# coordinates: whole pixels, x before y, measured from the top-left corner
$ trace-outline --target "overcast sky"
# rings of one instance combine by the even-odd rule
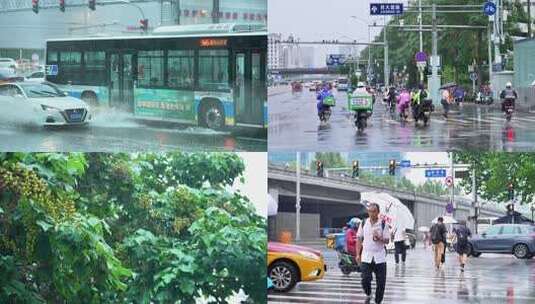
[[[369,10],[370,3],[385,2],[394,3],[399,2],[406,3],[408,0],[330,0],[326,1],[322,0],[268,0],[268,24],[269,32],[282,34],[285,39],[290,33],[304,40],[321,40],[325,39],[352,40],[356,40],[364,42],[368,42],[368,28],[366,24],[371,24],[375,20],[379,24],[383,23],[383,17],[370,17]],[[338,48],[319,46],[314,57],[323,59],[327,53],[336,52]],[[372,38],[380,33],[380,28],[372,28]],[[350,16],[355,16],[364,22],[355,20]]]
[[[267,218],[267,153],[253,152],[241,152],[238,153],[245,163],[245,170],[244,175],[245,183],[242,184],[239,180],[236,181],[233,188],[241,190],[241,192],[247,196],[255,207],[258,214]]]

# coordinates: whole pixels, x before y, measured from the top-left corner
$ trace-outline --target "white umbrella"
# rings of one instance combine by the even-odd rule
[[[272,216],[277,214],[278,208],[278,203],[269,193],[268,196],[268,216]]]
[[[430,228],[426,226],[420,226],[418,229],[419,232],[429,232],[430,230]]]
[[[377,203],[380,207],[380,214],[386,221],[390,226],[395,227],[399,229],[414,229],[415,220],[413,216],[408,207],[403,204],[400,200],[386,193],[370,192],[362,192],[361,195],[361,200],[364,201],[365,200],[370,202]]]
[[[444,220],[443,223],[446,224],[452,224],[459,223],[453,217],[449,216],[442,216],[443,220]],[[433,219],[432,223],[435,224],[438,222],[438,217],[437,217]]]

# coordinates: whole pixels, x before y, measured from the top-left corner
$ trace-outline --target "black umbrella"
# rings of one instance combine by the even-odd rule
[[[454,82],[449,82],[451,83],[446,83],[441,86],[440,89],[445,89],[453,87],[455,87],[458,85]]]

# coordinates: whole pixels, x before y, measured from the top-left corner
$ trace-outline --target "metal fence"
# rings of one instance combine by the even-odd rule
[[[519,109],[526,110],[530,112],[535,112],[535,86],[530,86],[532,87],[521,87],[517,88],[517,92],[519,96],[517,104],[516,104]]]

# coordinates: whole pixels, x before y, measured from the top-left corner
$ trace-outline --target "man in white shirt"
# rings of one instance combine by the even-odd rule
[[[404,265],[406,258],[406,251],[405,238],[406,236],[405,229],[397,224],[396,224],[393,233],[392,231],[394,241],[395,251],[395,261],[396,265],[399,264],[399,257],[401,254],[401,260]]]
[[[386,281],[386,252],[385,245],[389,243],[390,233],[388,226],[384,221],[379,219],[380,208],[378,204],[374,203],[367,204],[369,218],[364,220],[361,224],[357,233],[357,253],[356,258],[361,264],[362,286],[367,297],[365,302],[370,304],[371,298],[371,289],[372,273],[375,273],[376,279],[376,284],[375,303],[380,304],[383,299]]]

